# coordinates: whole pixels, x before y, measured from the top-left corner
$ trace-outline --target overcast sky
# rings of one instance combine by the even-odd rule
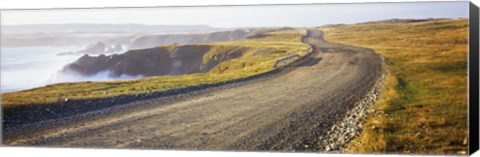
[[[305,5],[236,6],[194,7],[171,7],[149,8],[127,8],[105,9],[65,9],[43,10],[12,10],[2,11],[1,18],[2,25],[35,24],[53,24],[76,23],[130,23],[162,25],[189,25],[196,24],[209,25],[215,27],[240,27],[287,26],[294,27],[317,26],[328,24],[353,23],[372,21],[396,18],[411,18],[415,19],[426,18],[468,18],[468,1],[462,2],[444,2],[388,3],[346,4],[327,4]]]

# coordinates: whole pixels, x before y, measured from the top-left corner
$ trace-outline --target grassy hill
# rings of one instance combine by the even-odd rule
[[[227,56],[228,53],[234,50],[241,53],[241,57],[227,60],[222,62],[206,73],[201,73],[177,76],[158,76],[139,79],[115,81],[95,82],[86,82],[64,83],[50,85],[43,87],[22,91],[2,94],[2,107],[7,108],[19,106],[38,105],[53,103],[66,100],[80,100],[104,98],[125,95],[146,93],[162,91],[190,86],[215,83],[244,78],[264,73],[273,70],[273,65],[277,59],[294,54],[305,55],[309,46],[301,42],[301,38],[307,33],[303,30],[292,30],[280,29],[272,32],[264,31],[259,31],[259,35],[248,39],[235,41],[200,44],[209,46],[210,50],[202,57],[202,63],[207,64],[219,58]],[[170,49],[180,45],[169,45],[161,48]]]
[[[464,154],[467,150],[467,76],[468,20],[464,19],[449,20],[443,19],[436,20],[393,20],[350,25],[325,26],[317,29],[326,30],[326,39],[335,42],[371,48],[385,57],[388,72],[383,91],[377,103],[371,108],[372,114],[363,126],[364,130],[361,135],[349,144],[347,151],[356,153],[389,152],[407,153],[456,154]]]
[[[333,25],[316,28],[326,32],[326,39],[333,42],[359,46],[371,48],[385,57],[385,64],[388,71],[383,90],[376,104],[372,106],[370,116],[364,124],[362,133],[348,145],[347,151],[355,153],[375,153],[382,152],[447,154],[466,154],[468,144],[466,140],[468,135],[467,120],[467,83],[468,21],[464,19],[451,20],[443,19],[435,20],[393,20],[350,25]],[[204,65],[214,61],[219,57],[224,57],[233,50],[241,52],[241,57],[222,62],[206,73],[201,73],[178,76],[159,76],[130,80],[99,82],[62,83],[18,92],[2,94],[2,105],[6,108],[19,106],[40,105],[62,101],[66,98],[73,100],[95,99],[125,95],[147,93],[204,84],[209,84],[249,77],[273,70],[273,64],[277,59],[294,54],[305,55],[309,46],[300,41],[305,32],[298,30],[281,30],[272,32],[264,32],[252,38],[236,41],[201,44],[209,46],[210,50],[201,58]],[[161,48],[170,49],[180,45],[169,45]]]

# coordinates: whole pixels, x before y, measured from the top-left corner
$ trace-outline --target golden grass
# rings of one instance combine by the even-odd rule
[[[387,152],[404,153],[451,154],[463,154],[468,150],[466,140],[468,134],[467,127],[467,36],[468,20],[464,19],[450,20],[430,20],[422,22],[380,22],[349,25],[329,26],[318,28],[326,32],[326,39],[335,42],[371,48],[385,57],[388,74],[384,84],[384,89],[377,103],[370,109],[375,111],[364,124],[364,129],[361,134],[348,145],[347,151],[357,153],[383,153]]]
[[[11,107],[25,105],[39,105],[63,101],[67,98],[71,100],[97,99],[122,95],[137,94],[162,91],[190,86],[216,83],[231,80],[249,77],[273,70],[273,65],[276,60],[283,57],[294,54],[298,54],[302,56],[307,54],[308,45],[301,42],[301,38],[305,35],[305,30],[282,30],[268,33],[266,37],[225,42],[207,43],[212,48],[203,57],[203,63],[207,63],[212,59],[214,55],[223,56],[228,52],[232,50],[241,50],[242,56],[238,58],[233,59],[223,62],[207,73],[202,73],[177,76],[158,76],[139,79],[115,81],[62,83],[23,91],[2,94],[2,106],[6,108]],[[164,48],[171,49],[178,45],[169,45]]]

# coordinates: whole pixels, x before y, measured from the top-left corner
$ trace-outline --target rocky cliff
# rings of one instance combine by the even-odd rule
[[[271,29],[259,30],[244,30],[238,30],[207,33],[195,34],[171,34],[142,36],[133,41],[132,49],[122,54],[93,56],[85,55],[73,63],[66,65],[63,70],[65,72],[72,72],[84,75],[92,75],[102,71],[109,71],[116,76],[120,76],[124,74],[138,76],[178,75],[207,72],[224,61],[242,56],[244,50],[240,48],[215,49],[214,51],[222,51],[206,58],[212,58],[207,61],[203,60],[204,56],[212,47],[212,45],[202,45],[197,43],[215,42],[237,40],[249,38],[259,38],[263,37],[261,33],[272,31]],[[197,45],[182,45],[192,43]],[[168,45],[170,46],[157,47],[162,45]],[[261,34],[260,36],[254,34]],[[175,46],[179,44],[182,46]]]
[[[204,45],[186,45],[184,46],[177,46],[173,48],[159,47],[145,49],[131,50],[121,54],[116,54],[108,56],[102,54],[97,57],[95,56],[84,55],[76,61],[64,67],[63,72],[72,73],[72,72],[83,75],[92,75],[102,71],[111,71],[114,76],[128,75],[139,76],[177,75],[207,72],[215,66],[223,61],[242,56],[237,50],[226,53],[226,56],[215,56],[215,58],[219,58],[202,64],[203,55],[210,50],[210,46]]]

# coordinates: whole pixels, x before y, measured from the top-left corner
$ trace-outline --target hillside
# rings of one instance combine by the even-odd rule
[[[383,91],[377,103],[370,109],[371,115],[364,125],[362,134],[348,146],[347,151],[357,153],[385,152],[443,154],[465,154],[468,146],[467,139],[467,74],[468,20],[464,19],[449,20],[443,19],[435,20],[398,20],[348,25],[326,26],[317,29],[326,31],[326,39],[334,42],[371,48],[385,57],[388,72]]]
[[[48,104],[62,102],[65,100],[82,100],[112,97],[122,95],[131,95],[169,90],[190,86],[209,84],[248,77],[264,73],[274,69],[273,65],[276,60],[293,54],[303,55],[307,54],[308,45],[301,42],[302,37],[306,34],[304,30],[277,30],[279,31],[266,32],[261,35],[247,39],[235,41],[223,42],[217,42],[205,44],[198,44],[189,45],[191,47],[204,47],[206,51],[201,58],[202,65],[216,65],[211,67],[206,71],[199,73],[177,76],[154,76],[141,79],[116,81],[95,82],[61,83],[33,89],[11,93],[2,94],[2,104],[4,108],[8,108],[24,106]],[[188,46],[188,45],[170,45],[149,49],[135,50],[125,53],[133,56],[144,53],[155,54],[164,54],[173,52],[173,50]],[[236,57],[230,57],[232,52],[237,53]]]

